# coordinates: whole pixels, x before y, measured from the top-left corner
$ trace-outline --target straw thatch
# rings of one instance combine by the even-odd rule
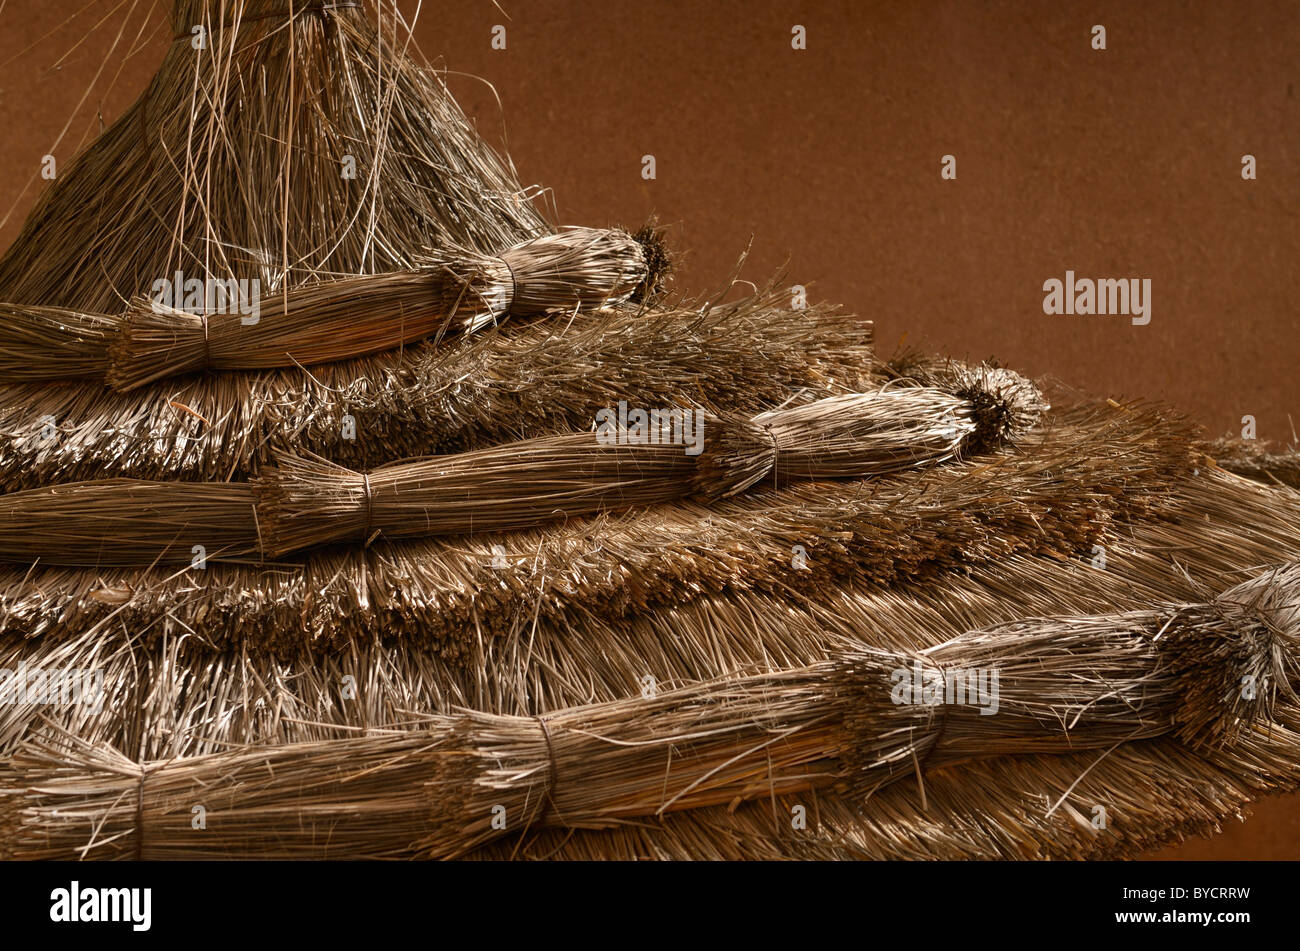
[[[176,3],[169,23],[176,38],[142,97],[71,163],[38,202],[18,238],[0,261],[0,300],[113,314],[178,269],[191,279],[260,279],[268,294],[318,278],[410,269],[422,248],[460,247],[490,255],[546,229],[506,161],[483,143],[436,74],[412,59],[408,29],[382,4],[372,14],[360,4],[330,5],[272,0],[186,0]],[[205,28],[204,49],[194,49],[195,26]]]
[[[1091,548],[1076,553],[1051,536],[1005,538],[996,522],[983,531],[979,548],[957,531],[949,559],[927,563],[901,534],[864,535],[861,559],[875,568],[847,582],[823,557],[813,556],[811,571],[791,570],[790,558],[772,566],[772,587],[730,585],[716,594],[693,594],[690,580],[667,589],[673,598],[652,611],[621,612],[607,607],[599,589],[586,596],[571,592],[571,608],[558,615],[541,599],[520,598],[497,634],[483,628],[486,607],[470,608],[470,634],[459,653],[431,652],[418,627],[403,628],[386,600],[349,606],[375,619],[337,642],[322,642],[277,659],[266,644],[239,640],[226,652],[204,641],[221,630],[213,607],[193,584],[177,584],[174,595],[151,615],[128,610],[129,590],[100,589],[84,607],[103,619],[93,625],[74,616],[62,630],[40,611],[10,612],[10,618],[35,618],[44,636],[32,639],[19,628],[8,631],[1,666],[103,668],[111,703],[81,725],[121,748],[179,752],[315,734],[291,720],[359,726],[392,723],[406,710],[442,711],[454,704],[478,709],[529,713],[637,692],[647,672],[663,683],[698,681],[738,672],[814,663],[846,635],[868,644],[919,648],[961,631],[1030,613],[1094,613],[1099,603],[1134,609],[1169,596],[1198,600],[1246,567],[1300,554],[1294,526],[1300,507],[1233,477],[1203,473],[1155,488],[1151,495],[1169,501],[1162,519],[1136,521],[1093,509],[1092,536],[1109,554],[1105,569],[1090,568]],[[46,708],[17,705],[6,708],[2,736],[16,738]],[[269,586],[261,603],[244,594],[248,609],[279,607]],[[979,586],[958,583],[949,567],[962,564]],[[40,603],[40,585],[30,584],[24,608]],[[343,695],[349,674],[358,690],[350,702]],[[280,621],[289,628],[295,604],[289,601]],[[76,707],[59,714],[79,718],[87,712]],[[689,550],[676,564],[690,565]]]
[[[180,637],[135,662],[122,681],[132,694],[110,691],[109,708],[130,713],[130,730],[145,759],[248,742],[296,742],[337,736],[328,723],[367,728],[409,720],[409,710],[449,710],[451,704],[509,711],[527,699],[529,715],[593,696],[636,696],[644,671],[655,671],[664,687],[696,673],[711,676],[805,664],[857,642],[922,648],[967,629],[972,618],[995,624],[1026,608],[1087,611],[1099,603],[1141,606],[1171,590],[1190,597],[1203,591],[1192,576],[1216,582],[1269,550],[1300,548],[1294,534],[1296,509],[1278,509],[1269,492],[1213,474],[1190,479],[1178,490],[1179,503],[1214,515],[1139,527],[1110,540],[1113,557],[1105,569],[1014,557],[988,563],[987,568],[914,587],[878,587],[809,599],[721,597],[678,611],[646,615],[629,627],[583,623],[526,627],[498,649],[464,666],[437,664],[423,650],[351,646],[337,659],[323,654],[285,665],[243,652],[197,666],[179,661]],[[770,817],[768,802],[721,813],[705,810],[607,833],[529,837],[528,854],[706,857],[893,855],[1040,857],[1128,852],[1213,826],[1262,790],[1293,782],[1282,769],[1256,775],[1237,761],[1218,766],[1163,740],[1157,750],[1133,743],[1101,757],[1038,757],[985,772],[974,786],[948,783],[943,770],[926,771],[929,810],[921,808],[913,787],[877,791],[865,812],[826,792],[817,795],[817,835],[792,836]],[[1088,813],[1089,803],[1104,802],[1124,822],[1106,837],[1058,812],[1042,816],[1061,795]],[[1271,728],[1249,756],[1277,759],[1294,748],[1283,732]],[[488,670],[523,675],[517,686],[484,675]],[[1192,572],[1182,584],[1171,570],[1170,556]],[[981,804],[988,804],[998,822],[976,821]],[[570,684],[562,671],[586,671],[583,681]],[[1000,785],[1008,774],[1020,777],[1013,788]],[[95,722],[83,725],[83,735],[97,735]],[[118,733],[110,744],[131,749]],[[514,838],[502,858],[522,843]]]
[[[508,630],[516,613],[546,617],[598,611],[616,617],[629,610],[674,603],[700,592],[751,587],[777,591],[815,581],[829,590],[845,578],[866,576],[885,582],[941,573],[970,561],[1022,551],[1068,554],[1089,548],[1113,521],[1174,510],[1166,494],[1190,464],[1176,424],[1156,414],[1100,407],[1078,411],[1022,439],[1022,453],[914,473],[903,481],[756,488],[746,496],[707,505],[691,502],[507,536],[481,535],[438,541],[378,542],[369,549],[326,549],[299,562],[262,566],[220,564],[217,544],[206,545],[211,562],[201,571],[150,570],[73,572],[36,565],[0,567],[1,597],[11,631],[45,635],[86,627],[111,616],[135,631],[201,627],[205,641],[295,650],[306,644],[342,644],[354,637],[401,636],[455,655],[481,635]],[[816,570],[805,572],[791,565],[799,544]],[[173,560],[191,561],[191,548],[175,544]],[[157,531],[176,533],[177,527],[162,518]],[[148,561],[163,557],[154,546]]]
[[[636,430],[583,433],[547,437],[356,473],[322,460],[284,457],[255,484],[99,480],[10,493],[0,498],[0,560],[86,566],[171,563],[190,559],[190,547],[212,543],[215,558],[240,558],[259,550],[267,558],[346,539],[369,544],[377,539],[526,529],[547,521],[695,497],[717,499],[735,495],[759,483],[870,477],[957,459],[977,430],[973,404],[932,388],[910,387],[835,397],[757,416],[753,420],[709,418],[676,408],[661,418],[650,417]]]
[[[1076,752],[1172,734],[1193,749],[1222,749],[1271,719],[1279,701],[1300,713],[1300,670],[1291,654],[1300,635],[1300,565],[1292,564],[1237,585],[1210,602],[1114,615],[1032,619],[975,631],[921,652],[856,650],[807,667],[680,688],[658,695],[521,717],[470,713],[435,718],[406,731],[142,764],[73,740],[71,750],[36,743],[13,758],[13,784],[0,788],[0,831],[15,857],[160,857],[248,855],[283,858],[461,854],[514,828],[597,829],[672,812],[828,788],[866,798],[890,782],[992,756]],[[194,835],[194,804],[211,812],[211,822]],[[1240,689],[1246,678],[1258,686],[1248,694]]]
[[[1295,591],[1300,562],[1300,495],[1229,474],[1249,467],[1211,449],[1173,413],[1153,407],[1044,398],[1035,384],[994,364],[970,366],[916,354],[878,362],[866,326],[826,306],[795,312],[775,284],[742,300],[654,301],[655,286],[629,290],[623,267],[541,267],[545,321],[506,321],[475,336],[445,336],[447,313],[489,323],[532,285],[500,262],[514,246],[573,251],[537,214],[508,164],[479,142],[437,78],[408,58],[406,29],[389,11],[265,0],[181,0],[173,17],[176,40],[149,92],[45,194],[0,273],[0,410],[0,604],[0,669],[93,671],[103,677],[96,703],[21,698],[0,705],[0,854],[22,857],[282,857],[1029,858],[1125,855],[1217,827],[1263,793],[1300,786]],[[259,279],[269,288],[265,346],[182,312],[109,318],[177,269],[190,278]],[[595,412],[623,403],[703,412],[706,450],[696,459],[675,446],[604,446],[589,432]],[[1000,671],[999,714],[893,703],[892,671],[916,663]],[[423,256],[469,263],[447,284],[475,285],[469,313],[429,292]],[[641,234],[638,252],[650,286],[661,282],[663,246]],[[350,337],[300,324],[317,304],[326,320],[359,322]],[[207,25],[207,49],[188,46],[195,23]],[[68,380],[36,384],[56,364]]]
[[[430,343],[316,367],[253,373],[214,373],[154,384],[123,394],[81,384],[0,383],[0,487],[7,491],[106,477],[199,481],[247,479],[277,451],[309,452],[350,467],[371,468],[397,459],[588,428],[597,409],[626,401],[645,406],[695,406],[707,412],[757,413],[784,403],[805,389],[830,394],[867,390],[880,382],[873,375],[869,325],[828,307],[793,312],[773,289],[731,302],[646,311],[629,307],[529,325],[507,325],[439,346]]]

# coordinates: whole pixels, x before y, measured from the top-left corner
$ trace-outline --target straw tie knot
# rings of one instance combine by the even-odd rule
[[[368,545],[371,537],[371,527],[373,520],[373,492],[369,473],[362,473],[363,503],[363,529],[361,536],[363,543]]]
[[[548,760],[548,777],[544,795],[545,804],[539,818],[544,815],[547,808],[555,810],[554,796],[558,781],[558,762],[551,733],[546,715],[539,715],[534,718],[540,727],[547,748]]]

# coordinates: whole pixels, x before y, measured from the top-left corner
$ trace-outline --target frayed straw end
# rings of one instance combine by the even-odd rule
[[[971,404],[975,430],[962,446],[965,454],[976,455],[990,453],[1014,443],[1015,439],[1032,428],[1050,407],[1037,386],[1026,378],[1008,369],[985,364],[972,368],[964,367],[954,368],[949,388],[952,393]]]
[[[1179,739],[1194,747],[1219,747],[1235,743],[1253,724],[1272,722],[1278,694],[1295,703],[1300,676],[1300,565],[1294,563],[1263,573],[1222,593],[1213,603],[1184,611],[1170,632],[1166,653],[1173,669],[1188,686],[1177,716]]]
[[[266,470],[252,481],[263,555],[267,557],[280,557],[308,547],[351,539],[367,540],[371,500],[367,476],[317,457],[307,458],[280,454],[275,467]]]
[[[648,223],[631,235],[632,239],[640,246],[645,264],[645,277],[628,298],[631,302],[639,304],[651,303],[660,297],[666,290],[675,267],[675,262],[664,239],[664,232],[652,223]]]
[[[647,279],[647,263],[641,244],[625,231],[569,227],[556,233],[525,242],[500,253],[513,276],[513,292],[508,309],[512,315],[523,316],[559,311],[604,307],[627,301]]]
[[[121,321],[118,332],[109,346],[109,360],[106,378],[107,385],[120,392],[129,391],[167,377],[206,369],[208,362],[208,344],[203,317],[171,308],[159,306],[146,299],[135,299]]]

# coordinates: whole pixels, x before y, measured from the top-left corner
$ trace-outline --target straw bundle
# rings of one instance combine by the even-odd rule
[[[1300,565],[1292,564],[1230,589],[1212,603],[1112,616],[1034,619],[974,632],[918,654],[869,650],[849,652],[818,665],[668,691],[661,695],[519,718],[475,712],[436,718],[405,732],[137,765],[108,751],[37,743],[13,757],[13,775],[0,790],[0,829],[14,856],[37,858],[254,854],[275,858],[388,856],[415,852],[436,857],[454,857],[504,832],[539,825],[594,829],[631,819],[833,786],[864,796],[897,779],[991,755],[1072,752],[1179,731],[1193,746],[1222,746],[1270,715],[1279,692],[1295,703],[1292,681],[1300,670],[1286,655],[1300,639]],[[937,681],[899,701],[900,689],[923,665]],[[965,672],[980,671],[979,703],[955,689]],[[209,825],[196,837],[191,821],[195,803],[208,810]],[[1242,677],[1259,677],[1258,691],[1243,697]]]
[[[1089,551],[1108,529],[1129,519],[1168,517],[1179,509],[1178,482],[1191,468],[1180,426],[1158,415],[1102,407],[1076,411],[1023,438],[1022,452],[976,464],[920,470],[903,478],[874,484],[816,483],[753,493],[706,505],[689,500],[628,515],[536,528],[524,534],[376,543],[368,549],[329,549],[312,553],[301,565],[254,566],[211,564],[205,572],[176,577],[166,568],[96,573],[93,577],[53,569],[0,566],[0,601],[9,629],[47,637],[87,629],[110,615],[138,632],[201,627],[209,641],[291,651],[383,637],[418,643],[453,657],[483,638],[506,634],[517,616],[573,619],[593,613],[613,617],[722,590],[833,591],[855,576],[892,584],[1030,550],[1063,558]],[[794,568],[791,553],[804,545],[812,571]]]
[[[258,552],[258,537],[251,486],[237,483],[160,483],[125,480],[106,480],[54,486],[0,496],[0,559],[29,564],[104,566],[167,564],[245,557]]]
[[[132,390],[161,378],[206,369],[260,369],[326,363],[400,347],[429,337],[437,341],[452,330],[470,334],[511,316],[526,317],[554,311],[599,308],[624,302],[660,279],[649,273],[641,245],[625,232],[572,227],[518,244],[493,257],[467,252],[435,252],[420,261],[418,269],[305,285],[269,299],[253,323],[235,313],[212,317],[138,300],[126,314],[111,347],[107,382],[118,391]]]
[[[50,368],[56,368],[59,378],[103,379],[107,367],[106,352],[109,340],[119,325],[115,318],[59,308],[0,304],[0,382],[27,382],[49,379]]]
[[[916,783],[898,782],[880,789],[864,804],[821,791],[773,796],[768,800],[668,814],[658,821],[630,822],[608,830],[533,829],[492,842],[470,856],[482,860],[620,861],[665,860],[1075,860],[1127,858],[1184,841],[1190,836],[1210,836],[1244,819],[1253,800],[1295,786],[1300,779],[1300,735],[1292,725],[1261,724],[1252,735],[1224,756],[1200,754],[1164,738],[1120,744],[1108,752],[1004,757],[928,772],[923,792]],[[791,818],[797,808],[806,813],[807,829],[793,829]],[[1105,809],[1106,826],[1099,829],[1100,807]]]
[[[523,529],[543,520],[674,501],[694,494],[713,499],[734,495],[764,480],[862,478],[951,461],[974,429],[966,403],[939,390],[910,388],[840,396],[756,417],[753,422],[688,416],[683,427],[680,409],[672,432],[639,434],[645,443],[617,444],[626,433],[573,434],[510,444],[497,448],[385,467],[363,476],[324,461],[288,458],[262,475],[257,486],[265,552],[276,557],[305,547],[348,539],[370,541],[380,533],[391,538]],[[694,427],[701,444],[685,448],[679,432]]]
[[[616,444],[616,434],[584,433],[544,438],[355,473],[321,459],[284,458],[252,487],[237,483],[168,483],[107,480],[36,489],[0,496],[0,560],[68,565],[154,564],[189,559],[174,543],[181,536],[230,557],[250,554],[260,538],[262,553],[269,558],[331,542],[436,535],[455,535],[529,528],[541,521],[674,501],[693,494],[712,499],[737,494],[762,480],[860,478],[952,460],[974,428],[966,403],[935,389],[909,388],[840,397],[761,416],[756,423],[679,415],[668,432],[645,433],[645,444]],[[677,441],[694,429],[695,450]],[[246,503],[254,490],[258,500],[256,514]]]
[[[977,431],[970,441],[970,452],[990,451],[1015,440],[1016,433],[1025,433],[1048,407],[1034,383],[1017,373],[992,363],[970,366],[948,359],[942,361],[917,354],[907,354],[885,364],[885,371],[904,383],[941,388],[971,403]]]
[[[698,406],[706,411],[756,413],[786,402],[803,391],[830,394],[876,387],[869,324],[825,307],[791,311],[774,287],[726,304],[693,304],[651,311],[622,307],[554,322],[510,323],[477,335],[310,368],[249,373],[217,372],[152,384],[126,394],[75,384],[0,383],[0,485],[4,491],[108,477],[218,481],[248,478],[278,450],[314,453],[351,467],[370,468],[394,460],[588,428],[595,409],[623,401],[647,406]],[[57,425],[55,438],[46,438],[50,419]]]
[[[110,314],[179,269],[190,279],[260,279],[267,288],[293,287],[329,275],[357,275],[410,269],[421,248],[465,248],[487,255],[548,230],[506,161],[482,141],[434,71],[411,58],[411,38],[402,20],[379,4],[372,19],[362,4],[325,4],[286,0],[177,0],[169,22],[175,39],[144,95],[69,165],[41,197],[16,241],[0,261],[0,300]],[[203,49],[194,49],[195,28],[204,27]]]

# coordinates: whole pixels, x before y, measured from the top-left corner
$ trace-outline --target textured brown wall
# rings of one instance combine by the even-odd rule
[[[753,250],[743,276],[760,283],[788,261],[789,279],[874,320],[882,350],[907,342],[973,359],[993,355],[1024,372],[1052,375],[1097,394],[1174,401],[1215,434],[1239,430],[1243,414],[1257,417],[1260,438],[1292,439],[1290,417],[1299,416],[1300,126],[1297,104],[1300,3],[1277,2],[850,2],[549,0],[473,0],[455,4],[425,3],[415,36],[428,56],[493,83],[504,107],[509,148],[523,181],[551,186],[561,222],[637,225],[653,212],[675,229],[675,244],[689,250],[680,283],[699,292],[719,288],[752,236]],[[84,135],[121,113],[157,65],[167,33],[156,10],[133,59],[109,62],[82,102],[123,20],[120,11],[61,58],[114,4],[100,1],[60,28],[80,3],[10,0],[0,8],[0,217],[18,202],[0,235],[7,246],[36,192],[23,189],[71,114],[74,118],[56,156],[65,160]],[[1049,317],[1042,314],[1043,282],[1071,269],[1081,276],[1152,279],[1152,322],[1135,327],[1124,317]],[[1300,799],[1266,801],[1248,824],[1166,853],[1178,857],[1300,858]],[[453,75],[447,81],[485,133],[501,141],[501,114],[487,86]],[[119,48],[132,47],[147,4],[139,2]],[[1259,180],[1242,181],[1241,156],[1256,155]],[[807,27],[807,50],[791,50],[792,25]],[[940,159],[956,156],[957,180],[940,180]],[[657,180],[641,179],[643,154],[656,156]],[[1106,51],[1089,46],[1094,23],[1107,29]],[[505,51],[489,48],[496,23],[507,26]]]

